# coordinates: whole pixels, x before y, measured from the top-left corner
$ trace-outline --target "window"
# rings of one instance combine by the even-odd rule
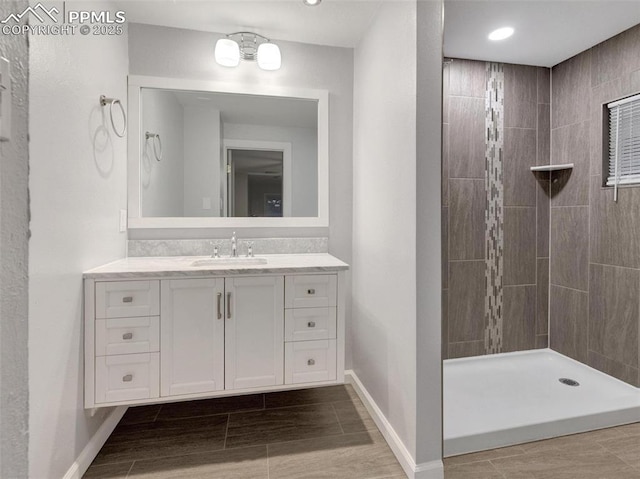
[[[608,155],[605,151],[605,162],[603,175],[606,179],[606,185],[616,187],[616,200],[618,185],[640,184],[640,94],[611,103],[607,105],[608,113]]]

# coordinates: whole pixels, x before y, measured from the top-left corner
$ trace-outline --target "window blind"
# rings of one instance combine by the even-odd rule
[[[614,186],[628,184],[640,183],[640,94],[608,104],[609,114],[609,156],[607,178],[607,186]]]

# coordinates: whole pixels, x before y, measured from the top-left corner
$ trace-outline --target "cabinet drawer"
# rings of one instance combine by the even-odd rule
[[[336,307],[328,308],[307,308],[289,309],[285,311],[285,341],[289,342],[296,341],[303,341],[332,339],[336,339]]]
[[[291,342],[285,344],[285,384],[293,384],[336,380],[336,340],[322,340],[320,341]]]
[[[155,352],[159,351],[159,317],[154,317],[117,318],[96,320],[95,335],[96,333],[96,341],[95,356],[101,356]]]
[[[104,356],[96,358],[96,372],[95,376],[96,384],[96,395],[95,402],[99,403],[154,398],[159,397],[159,353],[149,353],[114,356]]]
[[[159,281],[155,280],[152,281],[97,282],[95,288],[96,319],[148,316],[159,316]]]
[[[296,275],[296,276],[286,276],[285,295],[285,308],[333,307],[336,307],[337,285],[337,279],[336,275]]]

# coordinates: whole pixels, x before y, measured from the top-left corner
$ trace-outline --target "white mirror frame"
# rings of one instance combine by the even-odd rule
[[[128,83],[128,229],[235,228],[254,228],[329,227],[329,92],[324,90],[228,83],[202,80],[178,79],[159,77],[129,75]],[[318,217],[261,217],[257,218],[227,217],[141,217],[140,159],[141,143],[141,88],[146,88],[255,95],[316,100],[318,104]]]

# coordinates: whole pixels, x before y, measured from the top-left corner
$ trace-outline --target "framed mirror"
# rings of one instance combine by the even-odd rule
[[[296,227],[328,227],[328,91],[269,87],[153,77],[129,76],[128,197],[129,228]]]

